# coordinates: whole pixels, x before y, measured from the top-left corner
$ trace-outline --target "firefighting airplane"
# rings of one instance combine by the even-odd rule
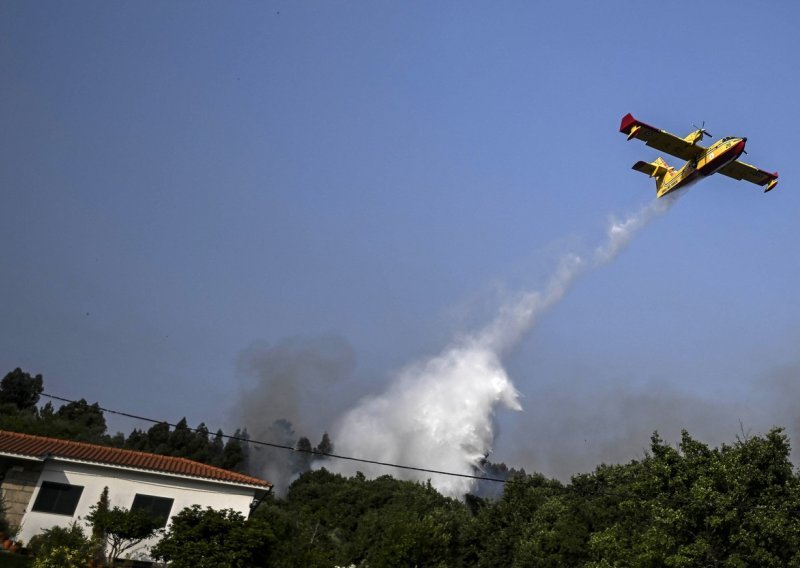
[[[717,172],[738,180],[744,180],[765,187],[765,193],[774,189],[778,182],[778,172],[771,173],[737,160],[744,151],[747,138],[726,137],[714,143],[709,148],[697,144],[706,136],[713,136],[702,127],[681,138],[665,131],[655,128],[636,119],[630,113],[622,118],[620,132],[627,134],[627,139],[637,138],[644,141],[649,146],[687,161],[685,165],[677,170],[669,165],[660,157],[650,163],[639,161],[632,168],[655,178],[658,198],[685,186],[701,177],[705,177]]]

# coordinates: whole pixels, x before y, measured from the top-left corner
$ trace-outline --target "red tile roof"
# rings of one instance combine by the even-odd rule
[[[41,458],[48,454],[52,457],[78,460],[100,464],[125,467],[164,473],[201,478],[230,483],[236,483],[269,488],[273,485],[261,479],[204,464],[184,458],[167,456],[103,446],[81,442],[18,433],[0,430],[0,452],[28,457]]]

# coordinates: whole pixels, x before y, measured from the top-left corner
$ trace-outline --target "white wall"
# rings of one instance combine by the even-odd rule
[[[118,506],[130,509],[136,493],[175,499],[169,517],[175,515],[185,508],[195,504],[216,509],[234,509],[247,518],[256,490],[200,480],[172,477],[152,473],[110,468],[88,464],[72,463],[50,458],[46,463],[26,511],[18,538],[26,543],[35,535],[54,526],[66,527],[74,520],[80,520],[88,536],[90,531],[85,520],[92,506],[96,505],[104,488],[109,487],[109,501],[111,507]],[[31,511],[43,481],[84,486],[76,511],[72,517]],[[149,548],[157,542],[157,538],[141,544],[129,553],[131,558],[146,558]]]

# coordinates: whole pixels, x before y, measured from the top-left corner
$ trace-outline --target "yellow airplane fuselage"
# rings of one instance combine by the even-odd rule
[[[747,138],[729,137],[716,142],[711,146],[696,159],[688,161],[684,166],[677,170],[669,168],[660,181],[657,188],[657,197],[661,197],[695,181],[700,177],[705,177],[715,173],[727,164],[737,160],[744,151]]]

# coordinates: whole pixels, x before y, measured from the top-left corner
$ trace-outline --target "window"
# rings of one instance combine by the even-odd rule
[[[83,490],[82,486],[62,484],[44,481],[41,485],[36,499],[32,508],[32,511],[72,516],[75,511]]]
[[[133,503],[131,507],[131,511],[139,510],[149,513],[153,519],[159,523],[159,527],[164,527],[169,518],[173,503],[173,499],[140,494],[136,494]]]

